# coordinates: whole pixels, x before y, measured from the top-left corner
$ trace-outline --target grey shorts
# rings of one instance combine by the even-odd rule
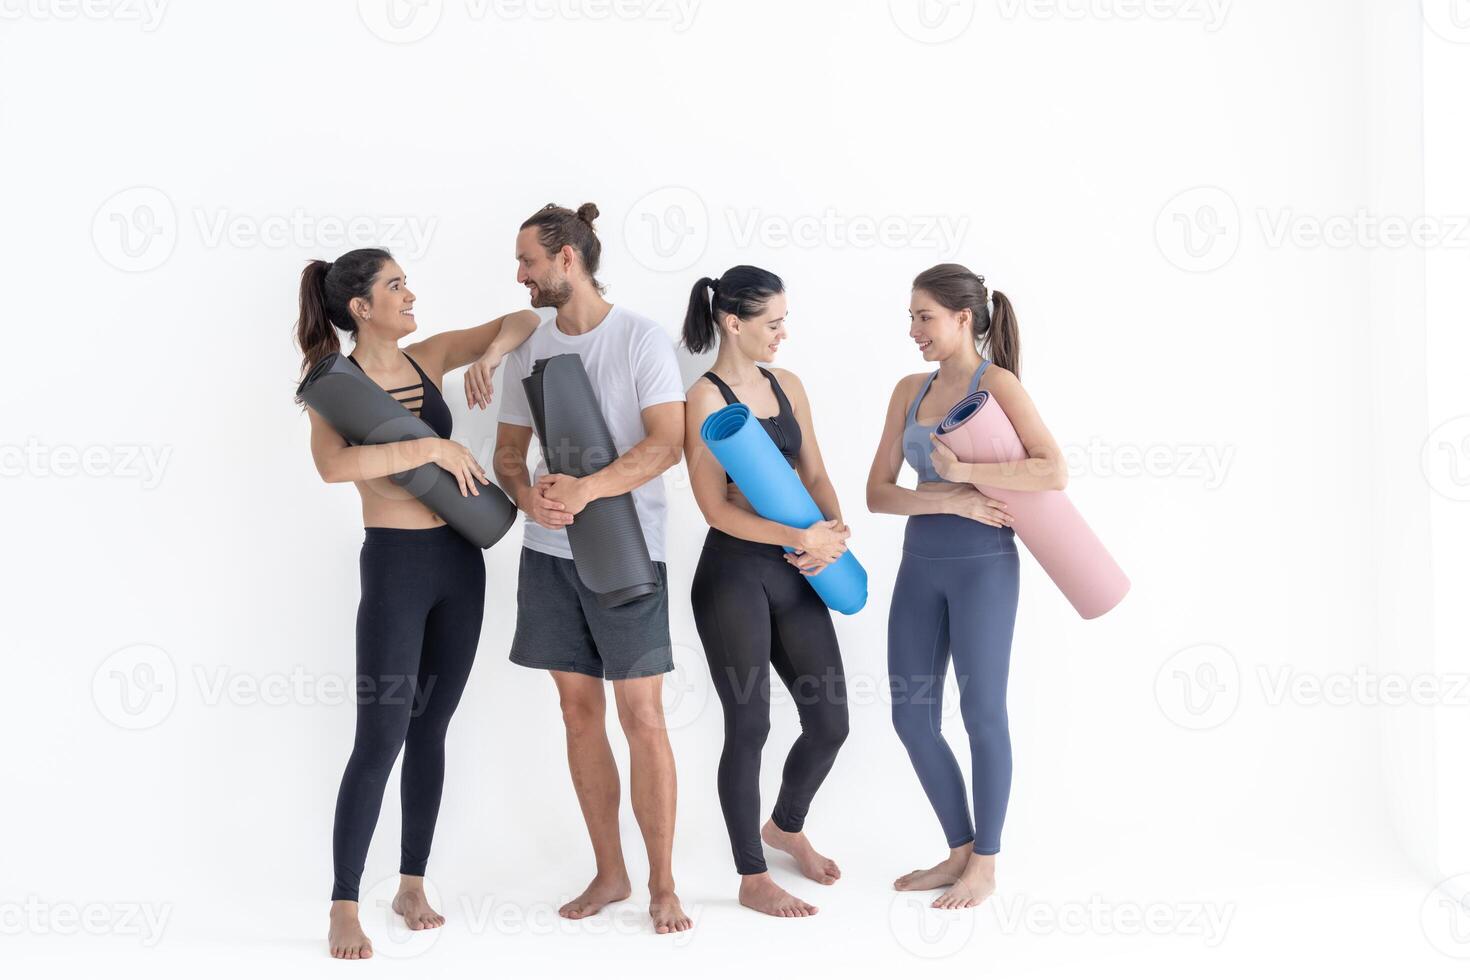
[[[517,622],[510,655],[511,662],[533,668],[575,672],[614,681],[662,674],[673,669],[668,613],[667,571],[665,562],[654,562],[660,585],[658,592],[614,608],[601,608],[595,594],[580,581],[573,561],[522,547],[517,594]]]

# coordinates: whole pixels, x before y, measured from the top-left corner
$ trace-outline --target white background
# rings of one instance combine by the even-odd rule
[[[9,345],[3,399],[5,754],[0,830],[0,960],[39,974],[315,976],[324,967],[332,805],[352,735],[351,676],[360,520],[355,492],[317,479],[293,392],[295,289],[302,262],[368,243],[391,246],[410,275],[425,333],[469,325],[524,305],[511,254],[517,224],[544,202],[599,204],[608,296],[677,329],[693,279],[748,261],[787,279],[792,333],[779,362],[805,379],[829,467],[872,585],[868,608],[837,623],[854,697],[852,733],[807,825],[846,876],[825,890],[774,859],[777,879],[823,908],[814,920],[774,921],[741,909],[713,783],[722,727],[686,599],[704,527],[681,470],[668,473],[672,635],[680,646],[667,700],[681,786],[675,874],[696,930],[662,938],[645,928],[642,843],[624,804],[635,900],[593,921],[564,924],[553,912],[592,872],[549,679],[508,664],[518,530],[487,554],[489,598],[478,663],[450,735],[449,775],[429,876],[450,924],[437,934],[406,937],[380,909],[392,883],[363,895],[376,961],[339,969],[445,975],[476,967],[677,975],[837,969],[1221,976],[1259,969],[1451,974],[1470,953],[1470,906],[1459,903],[1470,861],[1464,608],[1470,504],[1470,407],[1465,388],[1470,143],[1462,128],[1470,77],[1470,4],[1452,1],[1318,0],[904,0],[809,4],[755,0],[336,3],[0,0],[0,128],[5,140],[3,262]],[[866,513],[863,485],[892,384],[923,367],[906,336],[908,282],[945,259],[966,263],[1011,297],[1020,315],[1025,384],[1073,462],[1070,494],[1133,579],[1133,594],[1112,614],[1084,623],[1027,558],[1009,689],[1016,769],[997,897],[976,913],[933,914],[888,890],[894,876],[942,857],[944,843],[878,696],[902,519]],[[363,882],[392,881],[399,826],[394,779]],[[778,698],[762,789],[772,800],[796,714]],[[470,412],[452,375],[456,434],[488,460],[494,419]],[[1393,223],[1420,222],[1424,242],[1395,240]],[[1418,705],[1381,683],[1419,684]],[[680,353],[688,382],[707,365]]]

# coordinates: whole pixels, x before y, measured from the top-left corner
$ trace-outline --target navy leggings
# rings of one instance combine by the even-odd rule
[[[357,715],[355,742],[339,789],[333,834],[334,900],[357,900],[361,875],[391,769],[401,749],[404,757],[401,775],[402,832],[400,874],[424,875],[440,803],[447,726],[465,687],[478,644],[484,604],[485,576],[483,552],[446,525],[429,529],[367,528],[360,556],[361,596],[357,619],[356,685]]]
[[[778,828],[793,833],[801,831],[809,808],[849,731],[844,671],[830,612],[800,572],[786,561],[782,547],[743,540],[711,528],[692,582],[691,598],[696,625],[724,712],[724,742],[717,778],[719,796],[738,874],[751,875],[767,871],[760,834],[759,782],[762,749],[770,729],[770,669],[772,665],[794,700],[802,730],[786,757],[780,791],[770,818]]]
[[[913,515],[907,522],[902,559],[893,594],[889,619],[889,667],[893,722],[952,849],[972,842],[975,854],[998,854],[1010,787],[1012,766],[1006,702],[1008,668],[1018,597],[1019,561],[1012,528],[998,528],[956,515]],[[970,744],[975,821],[972,826],[963,774],[941,730],[944,679],[952,658],[960,695],[960,710]]]

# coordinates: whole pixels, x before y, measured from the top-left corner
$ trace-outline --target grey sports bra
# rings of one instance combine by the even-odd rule
[[[919,483],[946,482],[934,469],[930,458],[933,448],[930,436],[938,427],[938,422],[932,425],[923,425],[917,422],[917,410],[938,375],[937,369],[925,382],[908,410],[903,436],[904,459],[917,471]],[[967,393],[975,391],[985,371],[992,362],[985,358],[973,377]]]

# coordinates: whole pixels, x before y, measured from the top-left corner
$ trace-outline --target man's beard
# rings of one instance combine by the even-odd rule
[[[531,303],[533,308],[559,307],[567,302],[572,296],[572,290],[568,281],[563,279],[555,283],[544,285],[539,282],[535,283],[536,291]]]

